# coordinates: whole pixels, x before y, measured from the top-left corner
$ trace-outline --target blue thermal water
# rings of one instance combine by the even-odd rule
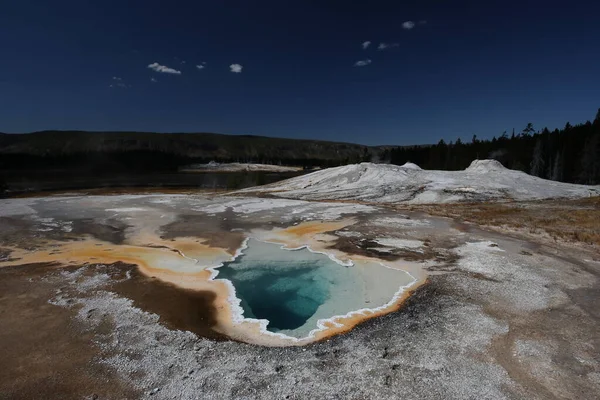
[[[218,279],[228,279],[234,286],[246,318],[266,319],[269,321],[268,330],[275,332],[282,330],[292,330],[303,326],[306,322],[330,296],[330,286],[336,283],[330,269],[347,268],[332,261],[326,256],[312,253],[305,249],[292,251],[280,249],[277,245],[263,243],[251,240],[248,247],[240,257],[218,269]],[[265,258],[264,250],[269,250],[268,258]]]
[[[245,318],[263,319],[268,321],[267,330],[299,338],[306,337],[317,325],[318,320],[344,315],[350,312],[367,308],[375,308],[387,304],[401,287],[414,281],[406,272],[387,268],[375,262],[362,262],[349,267],[335,262],[325,255],[311,252],[307,249],[293,250],[283,250],[280,245],[265,243],[250,238],[247,247],[237,259],[217,269],[217,279],[227,279],[233,284],[237,296],[240,300]]]

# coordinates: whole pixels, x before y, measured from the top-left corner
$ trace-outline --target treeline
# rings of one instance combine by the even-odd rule
[[[425,169],[454,170],[465,169],[475,159],[491,158],[500,161],[505,167],[526,172],[532,175],[551,180],[575,183],[600,184],[600,108],[593,122],[588,121],[574,126],[567,122],[564,128],[551,131],[547,128],[537,131],[530,122],[521,132],[509,134],[505,131],[500,137],[489,140],[480,140],[474,135],[470,143],[459,140],[447,143],[443,139],[436,145],[430,146],[400,147],[384,150],[381,159],[400,166],[409,160]]]
[[[530,123],[520,132],[505,133],[490,140],[479,140],[475,135],[470,142],[457,141],[446,143],[443,139],[436,145],[404,147],[371,147],[355,144],[245,136],[232,136],[213,134],[162,134],[126,132],[117,133],[66,132],[62,131],[15,135],[0,134],[0,187],[21,177],[42,174],[102,175],[164,173],[176,172],[185,166],[213,161],[222,163],[241,162],[296,166],[306,169],[332,167],[366,161],[385,162],[401,165],[408,161],[413,162],[425,169],[454,170],[465,169],[475,159],[493,158],[508,168],[523,171],[542,178],[573,183],[600,184],[600,113],[599,109],[594,121],[573,126],[567,122],[564,128],[551,131],[546,128],[538,131]]]
[[[58,163],[70,163],[75,159],[90,157],[90,161],[99,162],[123,163],[127,157],[139,158],[142,163],[148,154],[163,158],[162,154],[173,156],[169,160],[182,164],[214,161],[223,162],[250,162],[307,166],[311,165],[328,166],[361,161],[375,149],[358,144],[312,140],[276,138],[247,135],[227,135],[208,133],[164,133],[138,132],[97,132],[75,131],[45,131],[26,134],[0,134],[0,158],[10,154],[41,156],[40,160]]]
[[[237,162],[295,166],[311,169],[317,167],[324,168],[371,160],[371,156],[366,152],[339,158],[289,158],[260,155],[253,157],[189,157],[184,155],[154,150],[124,150],[122,151],[94,151],[65,154],[35,154],[9,153],[0,155],[0,171],[4,171],[4,174],[13,173],[17,174],[29,171],[51,171],[66,170],[76,174],[81,173],[107,174],[128,173],[177,172],[180,168],[193,164],[200,164],[215,161],[221,163]]]

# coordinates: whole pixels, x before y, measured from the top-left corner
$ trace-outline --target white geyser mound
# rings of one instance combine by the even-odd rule
[[[402,166],[368,163],[355,164],[326,169],[266,186],[244,189],[240,193],[269,193],[275,196],[294,199],[313,200],[350,200],[380,203],[395,203],[428,204],[462,202],[497,201],[519,201],[558,198],[579,198],[600,195],[600,186],[580,185],[551,181],[532,176],[520,171],[508,169],[496,160],[475,160],[463,171],[422,170],[418,165],[408,162]]]

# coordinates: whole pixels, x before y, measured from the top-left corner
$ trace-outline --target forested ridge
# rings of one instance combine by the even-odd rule
[[[63,170],[103,174],[118,173],[175,172],[185,165],[212,161],[227,162],[248,162],[313,167],[329,167],[365,161],[386,162],[401,165],[410,160],[425,169],[454,170],[465,169],[475,159],[494,158],[508,168],[523,171],[542,178],[572,183],[600,184],[600,109],[593,120],[574,125],[567,122],[563,128],[551,131],[546,128],[539,130],[529,123],[519,132],[506,132],[490,140],[479,140],[475,134],[470,142],[464,142],[460,139],[446,143],[443,139],[436,145],[402,146],[372,146],[311,140],[284,139],[255,136],[236,136],[204,133],[192,134],[177,133],[169,134],[133,132],[97,132],[51,131],[26,134],[0,134],[0,171],[7,181],[27,171]]]
[[[249,135],[230,135],[207,133],[106,132],[66,131],[44,131],[25,134],[0,134],[0,169],[5,170],[9,169],[18,170],[44,168],[81,168],[86,170],[127,172],[144,171],[175,171],[182,166],[194,163],[206,163],[211,161],[226,162],[244,162],[289,165],[309,167],[318,166],[324,167],[364,161],[371,158],[373,149],[359,144],[310,140],[277,138]]]
[[[530,122],[521,132],[504,133],[490,140],[479,140],[475,134],[470,142],[464,142],[459,139],[446,143],[443,139],[436,145],[429,146],[399,147],[383,150],[380,156],[385,161],[399,165],[409,161],[417,164],[425,169],[454,170],[465,169],[475,159],[493,158],[499,161],[507,168],[523,171],[535,176],[556,181],[590,184],[600,184],[600,108],[594,120],[575,125],[567,122],[563,128],[550,131],[547,127],[537,131]]]

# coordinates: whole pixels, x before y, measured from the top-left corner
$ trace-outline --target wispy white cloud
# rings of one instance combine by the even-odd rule
[[[402,23],[402,28],[406,30],[410,30],[414,28],[415,26],[415,22],[411,21],[406,21]]]
[[[162,65],[161,65],[156,62],[155,62],[147,66],[149,68],[156,72],[171,74],[175,74],[180,75],[181,71],[176,70],[172,68]]]
[[[378,45],[378,50],[384,50],[395,47],[397,47],[400,45],[397,43],[385,43],[383,42]]]
[[[372,60],[368,59],[364,60],[360,60],[355,63],[354,66],[359,67],[367,66],[368,65],[372,63]]]
[[[362,48],[365,49],[366,49],[371,45],[371,41],[364,41],[362,44]]]
[[[196,65],[196,68],[200,70],[204,69],[207,63],[205,62],[201,62],[200,64]]]
[[[244,67],[240,64],[236,64],[231,64],[229,67],[231,72],[234,73],[241,73],[243,68]]]
[[[125,83],[122,78],[114,76],[111,78],[112,82],[109,86],[109,87],[114,88],[129,88],[132,86]]]
[[[153,77],[151,77],[150,80],[151,82],[156,83],[157,81],[157,79]]]

